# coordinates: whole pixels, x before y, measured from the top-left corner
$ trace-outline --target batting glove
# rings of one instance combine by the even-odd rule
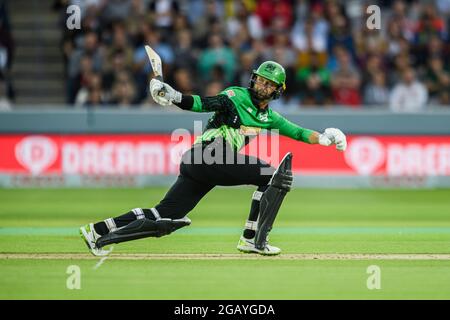
[[[340,130],[335,128],[327,128],[324,133],[320,134],[319,137],[319,144],[326,146],[328,146],[334,144],[336,145],[336,149],[340,151],[345,151],[346,147],[347,147],[347,143],[345,134]]]
[[[173,102],[180,103],[182,98],[182,94],[174,89],[169,85],[156,79],[151,79],[149,87],[150,93],[154,101],[160,105],[165,106],[170,106]]]

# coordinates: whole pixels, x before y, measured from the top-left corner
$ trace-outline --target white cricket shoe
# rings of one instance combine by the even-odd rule
[[[273,246],[272,246],[267,243],[266,244],[263,250],[257,249],[255,246],[254,242],[254,238],[250,239],[247,239],[243,236],[241,236],[238,243],[237,248],[240,251],[246,253],[257,253],[263,255],[277,255],[281,253],[281,249],[277,247]]]
[[[81,227],[80,226],[79,232],[82,239],[83,239],[91,253],[95,256],[105,256],[109,254],[113,249],[113,247],[110,248],[112,249],[106,250],[100,249],[96,247],[96,243],[97,239],[101,237],[95,230],[92,222],[86,225]]]

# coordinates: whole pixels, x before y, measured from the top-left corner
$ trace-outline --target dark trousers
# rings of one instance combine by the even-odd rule
[[[156,207],[161,217],[166,218],[178,219],[187,215],[208,192],[216,186],[253,185],[262,188],[268,184],[275,169],[268,164],[258,158],[238,153],[232,149],[230,145],[221,139],[217,139],[210,143],[196,144],[183,155],[180,167],[180,174],[174,184],[167,193],[164,198]]]

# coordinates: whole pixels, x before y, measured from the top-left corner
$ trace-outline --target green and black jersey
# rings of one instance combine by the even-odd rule
[[[219,95],[211,97],[201,97],[197,95],[193,95],[193,104],[190,110],[196,112],[214,112],[214,115],[210,118],[206,127],[202,135],[194,142],[209,141],[217,137],[222,137],[238,151],[249,141],[252,136],[256,136],[263,129],[273,130],[274,129],[278,130],[280,134],[304,142],[309,142],[309,137],[314,131],[303,128],[289,121],[275,111],[268,108],[262,111],[256,106],[252,102],[249,90],[246,88],[234,86],[222,91]]]

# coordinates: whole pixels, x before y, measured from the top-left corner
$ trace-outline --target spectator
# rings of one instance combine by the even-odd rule
[[[374,29],[369,29],[363,24],[353,37],[354,39],[356,50],[356,54],[359,59],[364,59],[367,55],[371,54],[375,54],[384,55],[387,51],[389,44],[382,30]]]
[[[197,92],[198,92],[196,87],[194,85],[194,81],[192,78],[190,70],[185,68],[178,68],[174,73],[174,84],[178,91],[179,91],[183,94],[189,95],[193,95]]]
[[[332,54],[330,55],[326,61],[327,63],[327,69],[331,72],[333,72],[337,70],[339,62],[338,61],[338,57],[347,52],[344,46],[340,45],[336,45],[332,50]]]
[[[102,76],[98,73],[92,73],[84,84],[80,89],[77,94],[75,101],[75,106],[82,106],[88,104],[91,98],[92,93],[97,99],[97,94],[98,92],[101,104],[105,104],[108,100],[104,91],[102,87]]]
[[[234,54],[232,50],[224,44],[222,37],[218,34],[212,34],[209,38],[209,46],[201,55],[199,59],[198,65],[201,78],[206,82],[211,80],[211,71],[217,66],[222,66],[225,76],[225,80],[228,84],[232,81],[234,73],[234,69],[236,64],[236,59]]]
[[[250,33],[248,28],[246,25],[242,24],[243,25],[239,25],[240,28],[238,33],[233,37],[229,37],[230,48],[237,54],[241,52],[246,51],[250,49],[252,44],[251,41]]]
[[[398,28],[401,32],[401,37],[405,38],[409,41],[413,41],[414,37],[415,30],[416,28],[414,19],[408,16],[407,11],[407,6],[404,0],[395,0],[392,6],[392,13],[388,20],[388,25],[392,24],[396,24]]]
[[[386,82],[386,77],[384,73],[380,71],[372,73],[371,72],[370,79],[366,85],[364,91],[364,104],[371,106],[382,106],[388,104],[389,100],[389,89]]]
[[[445,24],[450,17],[449,0],[437,0],[429,2],[413,0],[381,0],[371,3],[382,7],[382,30],[370,30],[365,27],[367,3],[337,0],[188,0],[55,0],[55,7],[62,11],[60,25],[64,28],[63,49],[67,79],[67,102],[74,103],[77,96],[84,102],[90,93],[93,101],[108,102],[114,90],[116,100],[132,100],[131,104],[145,102],[148,95],[148,82],[152,72],[143,44],[150,44],[162,58],[165,78],[174,85],[180,85],[184,91],[191,91],[187,78],[194,84],[194,90],[205,91],[210,81],[225,87],[233,83],[246,86],[253,67],[270,58],[284,65],[287,75],[287,89],[282,99],[277,100],[274,106],[281,111],[297,107],[301,104],[324,105],[335,103],[357,106],[361,103],[379,104],[386,100],[386,88],[402,83],[405,70],[412,67],[429,88],[431,103],[446,103],[448,96],[445,78],[450,68],[448,33]],[[66,9],[69,4],[80,5],[82,12],[82,30],[69,31],[65,27]],[[124,73],[133,80],[131,87],[119,92],[117,84]],[[100,75],[101,90],[91,90],[88,84],[92,73],[96,83]],[[9,23],[0,4],[0,30]],[[5,47],[4,33],[0,31],[0,46]],[[3,51],[0,47],[0,67],[5,61]],[[8,83],[4,70],[0,74]],[[7,49],[9,65],[12,56]]]
[[[174,22],[176,16],[179,12],[179,8],[178,1],[170,0],[152,0],[149,6],[150,16],[152,22],[153,20],[155,25],[162,33],[163,37],[168,36],[172,30]]]
[[[223,83],[219,81],[213,81],[207,84],[205,92],[204,96],[208,97],[210,96],[214,96],[220,93],[225,87]]]
[[[7,97],[6,91],[7,91],[6,87],[6,83],[1,78],[0,81],[0,112],[3,111],[7,111],[11,109],[11,103],[9,99]]]
[[[65,74],[68,80],[78,71],[71,69],[71,59],[73,58],[74,52],[76,52],[83,48],[86,34],[90,32],[100,33],[100,22],[99,16],[105,2],[98,0],[56,0],[53,6],[54,10],[60,10],[59,24],[62,31],[64,29],[61,44],[65,66]],[[75,29],[69,30],[66,26],[68,16],[67,9],[70,5],[76,5],[80,8],[81,24],[81,29]],[[75,67],[79,61],[74,63]]]
[[[9,14],[6,1],[0,1],[0,81],[2,81],[5,87],[4,92],[6,98],[4,102],[4,105],[8,104],[15,99],[15,92],[13,84],[11,70],[13,62],[14,48],[15,48],[10,26],[9,19]]]
[[[126,19],[132,10],[132,0],[109,0],[108,1],[104,1],[101,10],[101,16],[104,21],[122,21]]]
[[[222,65],[218,64],[217,64],[212,67],[210,75],[210,81],[215,81],[223,83],[225,83],[227,86],[232,85],[229,81],[226,80],[226,76],[225,71]]]
[[[256,39],[261,39],[264,35],[263,30],[262,23],[259,16],[249,11],[244,0],[240,0],[236,2],[236,14],[227,20],[226,25],[227,35],[229,39],[233,39],[240,34],[241,30],[246,29],[249,33],[249,37]]]
[[[401,50],[401,46],[400,42],[404,39],[405,39],[402,34],[400,25],[397,21],[391,20],[388,24],[387,29],[388,27],[387,38],[388,46],[386,54],[387,54],[389,58],[392,58],[399,54]]]
[[[361,78],[360,73],[352,63],[350,53],[347,51],[341,51],[338,57],[338,69],[332,74],[331,81],[331,85],[333,97],[336,104],[355,107],[360,105],[362,101],[360,92]]]
[[[98,88],[93,88],[88,90],[88,97],[86,102],[85,102],[84,106],[88,108],[99,107],[105,105],[105,103],[102,99],[102,91]]]
[[[131,6],[129,12],[124,21],[126,28],[130,37],[138,32],[140,24],[145,22],[146,16],[146,4],[149,2],[146,0],[131,0]]]
[[[194,22],[193,27],[193,36],[194,42],[198,45],[200,49],[205,49],[208,45],[208,38],[214,28],[217,33],[217,27],[212,27],[220,21],[223,10],[221,10],[221,1],[211,0],[207,0],[205,6],[205,13],[198,19]]]
[[[422,12],[417,28],[415,35],[415,41],[416,45],[421,46],[425,46],[429,42],[431,37],[438,36],[440,39],[444,39],[444,31],[445,25],[443,19],[438,16],[435,8],[433,4],[429,3],[423,5]]]
[[[350,32],[350,27],[346,18],[342,15],[331,16],[329,37],[327,41],[328,45],[328,52],[331,53],[333,47],[337,45],[343,46],[346,50],[350,52],[353,59],[356,57],[355,50],[354,41],[352,36]]]
[[[137,103],[136,98],[136,88],[132,79],[128,74],[124,73],[119,76],[119,78],[114,84],[112,88],[112,95],[111,104],[117,106],[121,108],[128,107]]]
[[[185,68],[189,69],[193,74],[195,71],[195,67],[197,64],[197,57],[198,53],[196,49],[192,46],[192,33],[188,30],[179,30],[176,36],[176,42],[173,46],[174,50],[174,67]]]
[[[298,96],[290,95],[285,95],[283,94],[280,98],[271,102],[271,109],[281,113],[286,112],[295,111],[299,109],[300,104],[300,100]]]
[[[204,17],[206,14],[207,1],[203,0],[191,0],[187,1],[182,1],[180,5],[180,10],[186,14],[189,22],[191,25],[195,23]],[[213,1],[217,1],[219,0],[215,0]]]
[[[328,24],[318,15],[315,19],[313,14],[311,18],[305,21],[303,25],[298,21],[291,34],[291,40],[294,48],[299,51],[297,63],[299,67],[304,67],[310,65],[312,59],[316,59],[319,53],[322,64],[327,58],[326,52],[327,48]]]
[[[447,26],[447,37],[448,35],[448,29],[450,25],[450,0],[436,0],[436,6],[438,11],[445,21],[445,22]]]
[[[294,26],[291,33],[291,40],[294,48],[301,52],[307,52],[311,51],[320,52],[325,52],[327,48],[328,23],[323,19],[320,13],[314,13],[321,9],[316,9],[316,11],[313,11],[313,15],[304,22],[298,20]]]
[[[105,61],[105,65],[106,65],[104,69],[108,70],[112,67],[109,63],[116,52],[120,51],[124,59],[124,63],[126,68],[131,68],[133,63],[133,50],[129,43],[128,35],[125,28],[125,25],[121,23],[115,23],[113,29],[113,41],[106,51],[106,56],[107,60]]]
[[[89,55],[92,60],[92,66],[95,71],[98,72],[102,70],[103,60],[103,52],[100,48],[98,36],[95,32],[89,31],[83,36],[83,42],[82,46],[78,48],[71,54],[69,62],[69,77],[74,77],[79,73],[80,61],[82,56]]]
[[[388,82],[390,86],[393,86],[402,80],[403,75],[404,71],[412,66],[410,55],[406,53],[402,54],[397,55],[395,58],[393,67],[389,73]]]
[[[412,112],[424,110],[426,104],[428,99],[428,93],[427,89],[424,84],[417,80],[414,70],[411,68],[407,68],[403,71],[402,78],[402,82],[398,83],[393,89],[390,95],[389,102],[390,107],[392,111],[399,112]]]
[[[444,44],[444,42],[437,36],[435,35],[430,37],[429,42],[424,46],[417,48],[416,53],[415,51],[415,56],[418,60],[418,64],[422,67],[426,68],[429,62],[432,57],[441,57],[445,61],[449,61],[448,57],[449,53]]]
[[[440,57],[436,56],[430,59],[428,68],[426,74],[425,79],[425,83],[427,87],[429,93],[430,99],[430,104],[449,104],[450,82],[450,75],[448,71],[444,69],[444,65],[443,61]]]
[[[363,73],[363,86],[366,86],[369,82],[373,82],[374,78],[374,75],[381,72],[381,73],[385,73],[386,71],[386,67],[382,55],[374,54],[372,54],[367,57],[367,61],[362,65],[365,65]],[[384,78],[385,82],[387,80],[385,75],[384,74]]]
[[[239,57],[239,62],[240,60],[239,66],[237,69],[236,75],[234,80],[233,81],[235,84],[240,86],[247,87],[252,74],[252,70],[254,70],[256,66],[255,61],[255,53],[252,51],[247,51],[242,53]]]
[[[311,65],[299,69],[296,75],[296,79],[299,84],[299,89],[302,105],[311,106],[330,104],[332,103],[330,87],[330,71],[321,65],[320,57],[316,53],[311,61]]]
[[[281,21],[282,29],[287,30],[291,28],[293,20],[293,10],[291,2],[287,0],[260,0],[257,4],[256,10],[255,11],[256,15],[260,18],[262,23],[265,28],[271,27],[274,21],[278,19]]]
[[[323,7],[321,3],[311,4],[311,7],[310,4],[311,1],[307,0],[294,0],[294,16],[296,21],[298,22],[299,20],[302,21],[306,20],[307,16],[308,16],[313,12],[318,9],[320,9],[323,13]],[[316,8],[319,7],[321,8]]]
[[[256,65],[260,65],[263,61],[264,63],[264,56],[266,49],[267,51],[267,46],[263,40],[259,39],[254,39],[252,40],[251,49],[252,54],[253,52],[254,58],[254,64]]]
[[[295,51],[291,47],[289,42],[289,38],[288,34],[282,32],[275,35],[274,40],[273,46],[265,51],[264,60],[271,60],[276,61],[282,65],[286,69],[292,68],[294,66],[296,58]]]
[[[131,70],[131,68],[127,66],[124,52],[119,49],[113,53],[108,64],[112,67],[103,73],[103,80],[102,80],[104,88],[109,91],[112,89],[113,84],[117,79],[120,73],[127,72]]]
[[[188,17],[184,14],[180,13],[176,15],[175,14],[174,18],[172,34],[171,35],[179,33],[181,31],[188,30],[186,31],[191,31],[191,25],[189,22]]]
[[[92,57],[88,54],[84,54],[81,58],[80,63],[80,68],[78,72],[75,76],[69,78],[67,84],[68,95],[69,103],[75,103],[77,92],[83,87],[87,87],[89,82],[90,78],[95,71],[93,67],[93,61]]]

